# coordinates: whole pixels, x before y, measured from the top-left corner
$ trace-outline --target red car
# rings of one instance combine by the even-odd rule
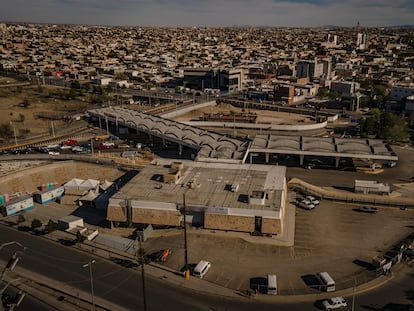
[[[104,145],[100,144],[97,148],[99,150],[108,149],[111,147]]]
[[[77,140],[71,139],[66,141],[65,142],[64,140],[63,145],[67,145],[71,146],[76,144],[77,142]]]

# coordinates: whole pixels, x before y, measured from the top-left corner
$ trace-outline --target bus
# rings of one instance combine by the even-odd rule
[[[321,285],[322,289],[323,290],[327,292],[334,292],[335,290],[335,282],[330,275],[326,272],[320,272],[316,274],[316,276],[318,279]]]
[[[270,273],[267,277],[268,281],[267,292],[268,295],[276,295],[278,294],[277,283],[277,276],[275,275],[270,275]]]

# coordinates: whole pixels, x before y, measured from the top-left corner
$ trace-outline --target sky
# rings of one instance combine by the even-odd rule
[[[203,26],[207,27],[252,26],[299,27],[312,27],[332,25],[339,26],[355,26],[359,20],[361,27],[375,27],[414,24],[414,0],[2,0],[0,7],[0,21],[7,22],[19,22],[65,24],[136,26]]]

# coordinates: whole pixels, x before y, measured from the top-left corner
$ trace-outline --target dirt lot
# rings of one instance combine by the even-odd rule
[[[49,132],[52,126],[51,122],[53,121],[53,126],[56,130],[66,126],[68,120],[62,120],[62,117],[70,115],[77,112],[82,112],[89,109],[87,104],[80,100],[63,99],[69,91],[49,86],[21,86],[1,87],[5,85],[5,80],[10,82],[7,84],[13,84],[18,82],[8,78],[1,78],[0,76],[0,124],[10,124],[16,132],[17,138],[23,138]]]

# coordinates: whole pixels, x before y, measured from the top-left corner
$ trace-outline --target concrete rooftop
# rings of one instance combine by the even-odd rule
[[[171,204],[158,204],[158,202],[178,204],[183,204],[183,194],[185,193],[186,206],[193,210],[205,211],[208,207],[256,210],[258,209],[274,213],[279,210],[280,199],[283,190],[286,170],[284,166],[267,166],[267,165],[204,163],[185,161],[182,175],[177,184],[158,182],[160,175],[167,174],[169,169],[167,165],[161,165],[146,167],[117,193],[111,199],[126,199],[140,201],[148,201],[157,202],[158,208],[172,208]],[[268,193],[273,193],[273,199],[266,199],[264,205],[254,205],[248,203],[248,197],[254,191],[266,189]],[[231,191],[231,186],[238,184],[238,188],[236,192]],[[193,181],[195,186],[191,189],[190,185]],[[151,202],[145,202],[147,206]],[[233,213],[241,212],[233,210]]]

